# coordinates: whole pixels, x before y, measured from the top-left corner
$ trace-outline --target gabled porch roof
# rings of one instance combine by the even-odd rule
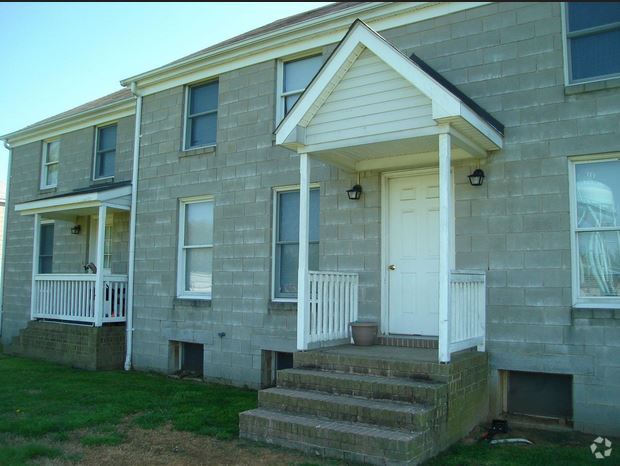
[[[79,190],[67,194],[48,197],[15,205],[15,211],[23,215],[41,214],[48,218],[63,219],[71,219],[78,215],[87,215],[96,214],[100,206],[104,205],[114,210],[129,211],[131,202],[131,183],[115,183],[114,185],[100,186]]]
[[[356,20],[300,98],[275,131],[276,143],[302,153],[312,154],[345,168],[356,170],[377,168],[377,160],[405,156],[426,154],[426,158],[436,160],[438,135],[449,131],[454,137],[453,158],[485,157],[488,153],[502,148],[504,126],[495,119],[417,56],[407,57],[360,20]]]

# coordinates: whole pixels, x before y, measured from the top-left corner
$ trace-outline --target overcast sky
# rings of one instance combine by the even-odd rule
[[[0,3],[0,53],[3,63],[0,79],[0,134],[5,134],[120,89],[120,80],[157,67],[203,48],[278,19],[325,5],[331,2],[253,3],[249,2],[223,3]],[[8,153],[0,143],[0,181],[6,179]]]

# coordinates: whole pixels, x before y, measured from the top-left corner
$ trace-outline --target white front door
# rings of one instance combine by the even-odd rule
[[[388,231],[387,260],[389,333],[393,334],[438,336],[438,300],[439,290],[438,277],[439,255],[439,182],[437,173],[388,179]]]

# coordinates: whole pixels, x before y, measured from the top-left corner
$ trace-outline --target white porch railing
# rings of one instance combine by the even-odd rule
[[[313,346],[322,346],[327,343],[337,344],[343,340],[349,342],[351,336],[349,323],[357,319],[358,309],[358,275],[353,273],[309,271],[309,318],[303,319],[305,323],[305,341]]]
[[[96,275],[76,274],[39,274],[34,277],[34,296],[31,314],[32,319],[52,319],[68,321],[91,323],[95,324],[98,320],[96,314],[96,301],[98,297],[96,290]],[[99,321],[104,323],[115,322],[124,322],[126,317],[127,287],[127,275],[104,275],[103,280],[103,291],[99,296],[103,300],[100,307],[102,311]]]
[[[479,351],[484,351],[485,347],[486,321],[486,277],[484,272],[478,271],[451,271],[449,293],[450,297],[449,316],[449,339],[448,348],[450,353],[473,347],[477,347]]]

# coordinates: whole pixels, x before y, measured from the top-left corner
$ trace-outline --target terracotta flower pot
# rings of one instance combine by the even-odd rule
[[[350,324],[352,333],[352,337],[355,345],[362,346],[370,346],[374,344],[375,340],[378,330],[378,326],[376,322],[351,322]]]

